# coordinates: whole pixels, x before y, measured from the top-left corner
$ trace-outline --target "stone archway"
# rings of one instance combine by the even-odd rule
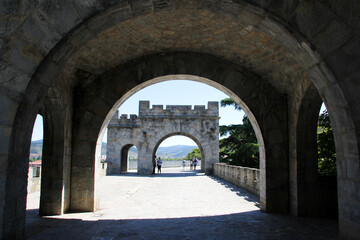
[[[264,135],[264,159],[266,157],[266,197],[262,203],[268,211],[289,212],[289,188],[296,188],[296,183],[289,185],[289,175],[297,171],[293,158],[289,158],[289,148],[296,148],[288,140],[288,119],[295,119],[298,112],[295,106],[308,83],[314,84],[328,108],[333,125],[339,162],[338,167],[339,213],[341,234],[345,237],[359,236],[359,223],[355,221],[360,208],[359,199],[353,192],[357,192],[360,173],[359,164],[359,126],[360,122],[358,69],[359,41],[357,17],[359,10],[354,1],[315,2],[261,1],[235,1],[182,1],[172,0],[164,2],[154,1],[129,1],[112,4],[102,0],[87,4],[48,1],[35,6],[28,5],[21,1],[6,1],[1,4],[7,22],[1,49],[3,78],[1,82],[1,101],[5,113],[1,119],[2,164],[1,173],[2,185],[0,197],[2,215],[0,222],[3,227],[0,234],[7,237],[21,236],[24,224],[26,188],[26,168],[30,141],[32,125],[50,86],[64,86],[61,96],[69,96],[63,105],[76,115],[66,123],[66,127],[77,126],[71,132],[72,142],[63,145],[71,150],[72,172],[80,174],[72,179],[71,202],[70,209],[77,211],[86,211],[94,209],[94,202],[82,199],[84,195],[93,196],[94,157],[97,137],[106,115],[115,103],[104,94],[115,94],[114,98],[118,99],[136,86],[154,77],[170,74],[189,74],[209,78],[228,88],[244,100],[254,114]],[[102,76],[107,72],[123,66],[123,77],[109,89],[96,97],[96,89],[104,83]],[[242,74],[260,77],[256,84],[240,80]],[[158,54],[165,59],[161,65],[145,59]],[[272,132],[270,127],[263,122],[277,122],[283,127]],[[210,55],[220,63],[221,67],[201,60]],[[171,56],[175,51],[186,55],[179,60]],[[126,72],[126,66],[138,66]],[[277,205],[274,199],[285,199]],[[258,103],[256,99],[265,99],[265,103]],[[196,62],[193,54],[201,56]],[[216,77],[218,70],[224,77]],[[65,155],[59,154],[57,158],[62,159]],[[104,104],[104,109],[95,107]],[[197,67],[187,66],[194,63]],[[242,92],[243,87],[249,91]],[[18,187],[13,188],[14,181]],[[89,184],[82,188],[84,182]]]
[[[131,148],[135,145],[129,144],[127,144],[121,148],[120,159],[120,172],[127,172],[129,166],[128,160],[128,156],[130,148]]]
[[[129,120],[126,115],[118,116],[118,112],[113,116],[108,126],[107,153],[107,161],[111,168],[109,173],[120,173],[123,168],[118,155],[121,151],[129,145],[129,141],[138,147],[138,173],[147,175],[152,173],[152,160],[160,143],[166,138],[173,135],[184,135],[190,137],[200,146],[203,157],[202,162],[202,170],[207,174],[212,174],[213,170],[213,163],[219,162],[219,123],[218,102],[209,102],[206,110],[205,106],[194,106],[194,109],[186,105],[167,105],[164,110],[162,105],[154,105],[150,109],[150,102],[146,101],[139,101],[139,116],[131,115]]]
[[[157,142],[153,151],[153,156],[155,159],[156,153],[157,151],[162,142],[167,139],[174,136],[184,136],[188,138],[189,138],[195,142],[197,146],[200,151],[201,157],[201,165],[200,167],[202,172],[206,172],[204,171],[205,167],[205,161],[206,157],[204,151],[204,149],[201,144],[199,140],[194,137],[194,136],[184,132],[173,132],[175,133],[171,133],[163,137]]]

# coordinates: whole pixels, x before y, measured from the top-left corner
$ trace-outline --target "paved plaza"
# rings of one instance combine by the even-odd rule
[[[258,198],[239,188],[215,177],[207,176],[202,173],[176,168],[163,169],[163,173],[152,176],[139,176],[133,173],[102,177],[98,182],[96,190],[99,197],[99,210],[93,213],[77,213],[51,217],[38,217],[38,210],[39,194],[29,194],[27,207],[26,230],[27,239],[100,239],[190,239],[312,239],[321,240],[338,239],[338,226],[336,221],[320,219],[298,218],[283,215],[265,214],[260,211]]]

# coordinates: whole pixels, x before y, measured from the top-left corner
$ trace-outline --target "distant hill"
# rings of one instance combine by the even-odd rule
[[[176,146],[163,147],[159,147],[157,151],[157,155],[159,158],[159,156],[163,158],[174,158],[178,159],[186,157],[188,153],[189,153],[193,150],[192,149],[198,148],[197,146],[179,145],[174,145]],[[132,158],[137,158],[137,152],[135,148],[131,148],[129,152],[129,157]],[[103,142],[103,147],[102,152],[104,156],[106,153],[106,143]]]
[[[39,140],[35,141],[32,141],[31,144],[30,149],[30,153],[37,154],[41,156],[42,156],[42,152],[43,140]]]
[[[164,147],[159,147],[157,153],[157,155],[163,158],[181,158],[186,157],[188,153],[192,151],[192,149],[197,148],[199,148],[197,146],[179,145],[174,145],[176,146]],[[42,153],[43,140],[36,140],[38,141],[33,141],[31,142],[30,153],[35,153],[40,155],[41,157]],[[136,150],[132,148],[129,153],[130,157],[133,158],[137,158]],[[102,144],[102,155],[106,155],[106,151],[107,145],[104,141]]]
[[[159,147],[157,151],[157,156],[159,156],[163,158],[183,158],[187,156],[187,154],[191,152],[193,148],[194,149],[199,147],[196,146],[180,145],[174,145],[176,146],[163,147]]]

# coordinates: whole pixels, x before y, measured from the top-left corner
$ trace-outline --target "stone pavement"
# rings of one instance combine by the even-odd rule
[[[283,215],[267,214],[260,212],[258,198],[218,178],[207,176],[197,171],[184,171],[180,168],[163,169],[163,174],[146,177],[130,173],[114,176],[107,176],[100,179],[96,189],[99,197],[99,210],[93,213],[78,213],[52,217],[38,217],[38,209],[39,194],[29,194],[28,199],[26,233],[27,239],[100,239],[219,239],[327,239],[338,239],[338,226],[336,221],[320,219],[298,218]]]

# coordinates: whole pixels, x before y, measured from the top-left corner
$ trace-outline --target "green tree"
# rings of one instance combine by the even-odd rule
[[[188,154],[185,159],[190,160],[196,157],[198,160],[201,160],[201,154],[199,149],[191,149],[193,150],[189,153]]]
[[[333,135],[333,131],[329,116],[327,110],[326,110],[319,116],[317,136],[318,156],[318,171],[320,175],[325,176],[336,176],[336,156],[335,143]]]
[[[237,165],[247,167],[259,168],[259,150],[255,133],[249,120],[246,114],[243,119],[243,124],[232,125],[226,126],[220,126],[220,136],[228,136],[220,140],[220,162],[222,162],[233,165]],[[234,100],[230,98],[225,99],[221,100],[221,107],[229,106],[233,106],[237,110],[241,110],[241,108]]]

